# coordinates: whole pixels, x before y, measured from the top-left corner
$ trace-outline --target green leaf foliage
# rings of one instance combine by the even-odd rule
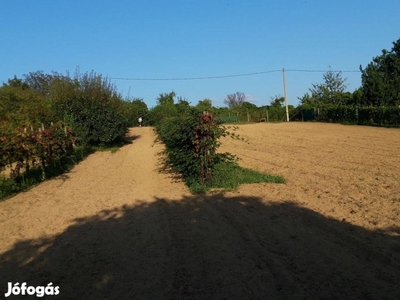
[[[97,145],[110,144],[122,139],[125,135],[128,129],[129,121],[134,122],[128,118],[134,118],[128,113],[128,108],[116,91],[115,87],[111,84],[109,80],[93,72],[82,74],[76,74],[74,79],[67,77],[59,77],[55,80],[51,90],[51,95],[52,107],[57,117],[71,126],[78,139],[78,143],[82,145]]]
[[[201,111],[195,108],[191,108],[187,114],[168,118],[163,120],[156,128],[160,138],[166,147],[165,153],[167,157],[166,165],[170,167],[176,172],[181,174],[190,187],[192,183],[209,181],[212,177],[211,171],[216,163],[223,161],[231,161],[233,156],[225,154],[217,154],[216,151],[220,144],[219,138],[228,134],[225,128],[220,126],[213,119],[212,114],[205,114]]]
[[[128,125],[130,127],[138,126],[139,125],[138,121],[139,117],[141,117],[143,121],[143,125],[149,125],[150,120],[150,116],[149,111],[147,105],[143,100],[144,99],[137,98],[123,102],[123,113],[126,119],[127,119]]]
[[[373,58],[372,62],[368,64],[364,70],[360,65],[360,69],[362,73],[362,105],[381,106],[400,106],[400,38],[397,41],[393,42],[393,46],[391,50],[382,50],[382,54]]]
[[[175,172],[181,174],[186,183],[192,192],[197,193],[204,192],[212,188],[232,189],[243,183],[274,182],[283,183],[285,179],[242,168],[236,164],[237,157],[230,153],[220,153],[217,151],[222,137],[229,137],[240,140],[244,139],[233,132],[229,132],[227,127],[223,126],[215,120],[213,114],[207,111],[203,111],[196,107],[187,110],[185,114],[181,114],[170,117],[165,117],[157,124],[156,129],[160,139],[165,145],[165,149],[164,154],[166,155],[165,168],[171,169]]]
[[[299,98],[301,105],[305,108],[323,107],[332,106],[337,106],[349,104],[348,102],[351,101],[351,93],[346,93],[345,91],[347,87],[346,83],[346,78],[341,77],[343,73],[330,70],[323,75],[324,83],[312,84],[312,88],[309,89],[309,93],[304,94],[303,96]]]
[[[313,109],[302,108],[300,114],[302,121],[317,121],[339,123],[352,124],[376,126],[395,127],[400,127],[400,107],[366,107],[344,106],[340,106],[337,107],[311,108]]]
[[[78,143],[82,145],[92,145],[109,144],[123,138],[127,132],[128,124],[127,118],[121,113],[110,103],[102,103],[83,96],[74,98],[63,101],[62,105],[59,109],[66,123],[70,124],[78,139]]]
[[[11,126],[16,127],[29,124],[36,126],[41,123],[50,124],[51,121],[54,121],[54,115],[51,109],[50,101],[37,91],[29,87],[30,86],[19,79],[15,77],[0,87],[0,121],[9,122]]]

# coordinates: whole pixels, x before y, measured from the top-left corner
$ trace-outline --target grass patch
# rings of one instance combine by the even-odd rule
[[[258,183],[285,183],[284,177],[271,175],[242,167],[237,164],[233,162],[221,162],[216,165],[213,171],[213,179],[211,183],[207,184],[203,184],[198,182],[194,182],[188,185],[192,193],[203,193],[211,189],[220,189],[228,191],[236,189],[239,185],[243,184]]]
[[[0,201],[4,199],[8,196],[12,195],[19,192],[20,191],[20,187],[17,183],[10,179],[2,176],[0,178]]]
[[[115,145],[111,146],[97,146],[91,147],[97,152],[109,152],[114,153],[118,151],[120,147]]]
[[[94,145],[88,146],[95,152],[109,152],[113,153],[117,152],[120,148],[122,146],[128,142],[124,139],[118,139],[118,140],[108,143],[99,143],[98,145]]]

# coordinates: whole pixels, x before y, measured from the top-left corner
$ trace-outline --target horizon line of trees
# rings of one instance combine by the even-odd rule
[[[271,111],[271,120],[284,120],[284,98],[279,95],[272,97],[267,105],[258,106],[250,102],[243,92],[228,94],[224,100],[225,107],[214,107],[210,98],[199,100],[197,104],[193,105],[185,98],[177,96],[175,92],[159,94],[155,107],[149,108],[142,98],[124,98],[118,92],[115,85],[111,83],[110,79],[92,71],[81,74],[78,69],[73,75],[54,72],[46,75],[42,70],[25,74],[22,79],[15,77],[0,87],[0,122],[8,122],[14,127],[25,125],[38,125],[61,121],[72,128],[82,144],[97,144],[113,142],[123,137],[129,127],[137,125],[138,116],[142,116],[146,125],[153,125],[158,119],[182,113],[192,106],[202,110],[208,110],[217,115],[238,115],[242,116],[257,115],[260,120],[265,116],[267,111]],[[347,91],[346,79],[341,73],[330,70],[323,75],[323,83],[314,83],[307,93],[298,98],[300,102],[297,108],[301,109],[339,107],[345,106],[352,107],[400,107],[400,39],[397,39],[390,50],[382,50],[382,54],[377,56],[364,68],[360,66],[362,85],[353,92]],[[289,110],[295,110],[294,106],[290,105]]]
[[[341,72],[335,72],[330,70],[323,75],[323,83],[313,84],[308,93],[299,98],[300,104],[303,108],[321,108],[345,106],[362,107],[400,107],[400,38],[393,43],[391,50],[382,49],[382,54],[377,56],[364,68],[360,66],[362,85],[352,93],[347,91],[346,78],[343,77]]]

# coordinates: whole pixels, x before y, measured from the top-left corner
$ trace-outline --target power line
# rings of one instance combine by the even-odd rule
[[[217,79],[235,77],[250,76],[269,73],[280,72],[282,71],[280,70],[269,70],[271,71],[267,71],[248,73],[229,75],[214,76],[198,77],[192,77],[172,78],[112,78],[110,79],[121,80],[144,81],[169,81],[190,80],[198,80],[213,79]]]
[[[199,77],[195,77],[161,78],[139,78],[117,77],[112,77],[111,79],[115,80],[138,81],[181,81],[198,80],[219,79],[237,77],[241,77],[258,75],[263,74],[282,72],[282,70],[270,70],[266,71],[247,73],[229,75],[211,76]],[[309,70],[291,69],[287,69],[286,72],[317,72],[324,73],[329,71],[346,73],[353,72],[361,72],[359,71],[346,71],[324,70]]]
[[[358,73],[362,71],[358,70],[343,70],[345,71],[339,70],[313,70],[295,69],[287,69],[284,71],[291,72],[289,71],[296,72],[317,72],[321,73],[332,72],[351,73]]]

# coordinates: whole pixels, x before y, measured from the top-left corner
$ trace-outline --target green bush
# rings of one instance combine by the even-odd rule
[[[161,140],[165,144],[166,165],[172,168],[176,172],[182,174],[187,182],[197,181],[197,177],[200,171],[200,167],[199,160],[195,158],[194,153],[195,155],[194,135],[195,129],[198,124],[198,119],[200,116],[200,112],[192,110],[191,115],[186,116],[174,117],[159,120],[156,124],[156,129]]]
[[[14,77],[14,79],[10,79],[0,87],[0,121],[8,122],[14,127],[16,127],[28,124],[36,127],[42,123],[49,125],[51,121],[55,121],[53,113],[50,107],[50,101],[40,93],[29,86],[20,79]]]
[[[126,111],[127,107],[121,97],[117,92],[115,87],[108,78],[104,78],[100,75],[93,72],[81,74],[78,71],[73,79],[66,76],[58,76],[52,81],[50,92],[50,96],[53,109],[57,118],[63,121],[71,127],[78,138],[78,143],[82,145],[93,145],[111,144],[123,138],[128,129],[128,114]]]
[[[173,104],[168,103],[166,104],[157,105],[150,110],[150,118],[149,122],[151,126],[159,127],[161,123],[171,118],[182,117],[186,116],[184,115],[178,115],[177,107]]]
[[[165,166],[182,175],[187,185],[193,193],[201,193],[213,188],[231,189],[236,188],[239,184],[248,183],[270,182],[283,183],[286,181],[281,177],[269,175],[240,167],[236,162],[237,157],[229,153],[217,153],[221,137],[229,136],[236,139],[243,139],[234,133],[230,133],[227,128],[219,124],[214,118],[213,114],[207,112],[203,112],[195,108],[191,108],[186,115],[175,117],[166,118],[157,125],[156,129],[161,140],[165,144],[166,148],[165,152],[166,156]]]
[[[212,180],[212,169],[219,161],[232,161],[234,156],[227,154],[215,153],[220,144],[219,138],[228,134],[224,127],[219,126],[211,114],[204,114],[195,108],[191,108],[190,112],[186,115],[165,119],[156,127],[159,137],[166,147],[165,153],[167,156],[166,165],[170,167],[176,172],[181,174],[189,186],[197,182],[207,182]]]
[[[63,115],[65,122],[71,126],[78,139],[78,143],[82,145],[94,145],[109,144],[123,138],[127,132],[128,124],[127,118],[113,107],[111,103],[104,103],[84,97],[80,97],[78,98],[72,98],[63,102],[61,107],[59,108]]]
[[[123,102],[123,108],[122,112],[126,119],[127,119],[128,125],[130,127],[138,126],[139,125],[138,120],[139,117],[142,117],[144,127],[150,124],[150,120],[149,111],[147,106],[145,102],[144,103],[142,99],[135,98],[137,99],[128,100]]]

